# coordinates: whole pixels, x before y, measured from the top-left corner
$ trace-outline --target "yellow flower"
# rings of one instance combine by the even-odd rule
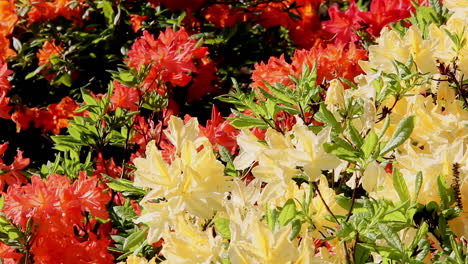
[[[152,260],[148,261],[147,259],[140,257],[139,257],[135,255],[131,255],[127,258],[126,262],[121,262],[118,264],[152,264],[156,264],[154,257]]]
[[[177,153],[180,153],[182,145],[184,141],[195,141],[199,134],[199,130],[197,118],[191,118],[184,126],[184,121],[179,118],[175,116],[171,116],[168,124],[169,132],[165,131],[165,134],[171,143],[176,147]]]
[[[165,239],[163,248],[161,252],[164,256],[166,260],[161,263],[173,264],[194,263],[203,264],[218,263],[220,255],[222,252],[222,238],[218,235],[213,238],[213,231],[211,228],[203,231],[195,224],[191,223],[185,218],[181,216],[177,218],[176,225],[173,232],[166,232],[163,239]]]
[[[340,80],[335,79],[331,81],[326,94],[325,102],[329,107],[333,106],[339,109],[344,108],[345,104],[344,92],[344,88]]]
[[[316,213],[312,219],[317,229],[321,230],[325,226],[333,227],[339,225],[335,222],[331,222],[325,219],[324,217],[330,214],[324,203],[322,199],[323,198],[328,207],[335,215],[344,215],[348,212],[336,203],[336,194],[334,190],[328,187],[328,182],[325,176],[321,174],[318,186],[320,191],[322,198],[319,195],[313,197],[312,201],[310,205],[310,212]]]
[[[293,128],[293,133],[294,137],[293,142],[295,146],[295,151],[291,151],[289,155],[294,159],[297,160],[297,165],[302,166],[305,174],[312,181],[318,180],[322,170],[330,170],[336,168],[341,162],[336,156],[326,153],[323,147],[323,144],[330,141],[331,127],[326,127],[316,135],[306,126],[296,124]]]
[[[174,225],[174,216],[187,212],[201,218],[210,218],[216,210],[222,210],[222,201],[230,186],[230,177],[224,176],[224,165],[216,159],[211,145],[206,138],[197,139],[193,135],[189,135],[188,131],[198,133],[196,120],[187,127],[179,126],[182,120],[172,119],[172,128],[171,132],[177,140],[173,141],[179,145],[179,153],[169,165],[164,161],[160,152],[153,143],[148,144],[146,152],[146,158],[136,158],[134,162],[136,169],[134,185],[146,188],[150,190],[141,203],[145,213],[138,221],[148,223],[150,227],[150,237],[152,241],[157,240],[166,228]],[[199,146],[196,142],[204,144]]]
[[[242,222],[236,222],[231,219],[231,239],[229,251],[229,257],[232,264],[268,263],[285,263],[283,264],[293,263],[297,259],[298,253],[298,248],[295,242],[289,240],[289,236],[291,233],[291,225],[288,225],[275,232],[271,231],[266,224],[262,222],[252,215],[248,215]]]
[[[385,168],[380,167],[375,161],[372,161],[367,167],[363,174],[362,179],[361,177],[362,186],[368,193],[384,188],[385,180],[387,177],[387,175],[384,169]]]

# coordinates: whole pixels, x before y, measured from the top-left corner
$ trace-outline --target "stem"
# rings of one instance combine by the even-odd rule
[[[313,187],[316,189],[317,193],[318,194],[320,198],[327,210],[333,218],[337,224],[340,224],[339,220],[337,218],[331,210],[330,208],[325,201],[316,182],[312,182]]]
[[[347,222],[350,218],[351,214],[352,216],[352,212],[355,202],[356,190],[358,186],[361,176],[362,175],[357,175],[355,179],[355,184],[352,195],[351,205],[347,214],[347,216],[345,220]]]

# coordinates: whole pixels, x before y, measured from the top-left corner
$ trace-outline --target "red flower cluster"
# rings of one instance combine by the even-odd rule
[[[7,68],[7,64],[2,62],[0,58],[0,117],[6,119],[10,119],[10,116],[11,106],[8,105],[10,101],[10,99],[7,95],[8,91],[12,88],[8,79],[9,75],[13,73],[12,71]]]
[[[307,65],[311,70],[316,62],[318,78],[317,83],[322,83],[326,80],[330,80],[341,77],[351,80],[363,71],[358,64],[359,60],[367,59],[367,52],[356,47],[354,43],[348,45],[344,44],[339,44],[317,45],[309,50],[297,50],[293,56],[291,64],[285,61],[284,56],[278,58],[274,57],[270,58],[267,64],[264,63],[256,64],[252,76],[252,87],[256,89],[259,88],[269,91],[264,82],[273,85],[279,83],[294,89],[294,83],[288,76],[300,77],[303,69],[303,65]]]
[[[19,184],[23,184],[27,183],[27,178],[20,172],[28,166],[30,162],[30,158],[23,158],[23,152],[17,149],[17,154],[13,161],[10,165],[6,165],[2,159],[4,154],[8,147],[8,143],[4,143],[0,145],[0,192],[4,192],[3,191],[6,185],[10,186]]]
[[[207,48],[196,48],[197,41],[188,38],[189,37],[185,30],[174,32],[171,28],[167,28],[165,32],[161,33],[156,41],[153,35],[145,31],[142,37],[135,42],[128,54],[129,56],[127,60],[129,66],[138,70],[145,66],[150,65],[150,70],[143,84],[144,90],[157,90],[162,94],[166,94],[166,83],[170,83],[174,86],[185,86],[190,82],[191,78],[190,73],[198,71],[193,59],[199,59],[207,55]]]
[[[325,31],[333,35],[336,43],[347,43],[351,41],[353,42],[360,39],[356,32],[359,31],[365,31],[374,37],[380,36],[381,29],[390,23],[395,22],[408,17],[414,12],[414,7],[410,0],[394,0],[390,1],[382,0],[375,0],[371,2],[370,9],[369,11],[364,12],[358,9],[356,5],[355,0],[351,0],[349,8],[343,12],[341,12],[336,4],[328,9],[331,20],[323,22],[322,26]],[[423,4],[428,1],[420,0],[419,3]]]
[[[55,263],[112,263],[113,257],[108,253],[107,248],[110,244],[110,239],[106,235],[102,227],[98,226],[95,218],[107,219],[106,203],[110,201],[110,193],[105,193],[103,184],[98,184],[98,177],[87,178],[83,172],[73,184],[67,177],[54,174],[49,176],[45,181],[38,176],[33,176],[30,184],[10,186],[5,196],[5,207],[3,211],[12,222],[25,230],[28,220],[32,221],[33,227],[32,231],[33,237],[29,249],[34,259],[34,263],[50,264]]]
[[[207,57],[208,54],[207,47],[197,47],[197,41],[189,37],[188,33],[184,29],[174,32],[171,28],[167,28],[166,31],[161,33],[156,41],[153,35],[145,31],[140,39],[136,40],[128,54],[127,62],[130,67],[139,70],[144,66],[149,66],[150,68],[148,73],[140,88],[144,91],[150,91],[155,90],[162,95],[166,95],[169,91],[168,87],[183,87],[188,85],[193,78],[192,73],[199,73],[195,78],[194,84],[188,89],[189,101],[197,100],[208,92],[214,91],[214,88],[200,87],[210,83],[215,77],[214,73],[216,69]]]

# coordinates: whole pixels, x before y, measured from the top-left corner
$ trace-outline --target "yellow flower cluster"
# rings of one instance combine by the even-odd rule
[[[198,120],[192,119],[186,123],[173,116],[170,121],[167,136],[176,149],[175,156],[169,165],[154,144],[149,144],[145,158],[135,159],[135,185],[150,190],[141,203],[144,213],[137,221],[149,225],[148,243],[164,239],[162,254],[168,263],[217,263],[226,258],[232,263],[344,263],[345,255],[341,241],[330,240],[333,252],[314,247],[314,239],[327,232],[329,227],[336,228],[338,223],[329,215],[346,215],[347,211],[337,204],[335,191],[328,186],[328,182],[322,171],[333,171],[336,177],[348,164],[323,150],[323,143],[330,142],[331,126],[316,134],[299,120],[290,132],[281,133],[271,128],[266,131],[265,141],[260,141],[250,130],[242,130],[237,139],[241,153],[232,161],[237,170],[253,174],[254,178],[250,183],[224,175],[225,166],[216,158],[213,149],[207,138],[199,137]],[[454,181],[454,173],[459,178],[461,201],[465,206],[461,216],[450,222],[451,227],[458,236],[468,236],[468,113],[447,80],[447,76],[441,73],[441,67],[450,67],[457,79],[468,75],[468,44],[458,45],[450,36],[468,40],[468,6],[465,1],[449,0],[443,3],[454,13],[444,26],[430,25],[425,39],[417,26],[412,26],[402,35],[396,31],[385,29],[378,40],[378,44],[369,48],[369,61],[360,63],[366,74],[356,77],[358,88],[345,90],[338,80],[332,81],[325,102],[334,115],[339,118],[338,111],[346,107],[346,101],[352,98],[360,99],[363,105],[362,116],[351,121],[361,134],[371,131],[377,134],[383,131],[384,120],[378,117],[389,114],[390,123],[382,138],[389,140],[400,121],[409,116],[415,116],[415,127],[409,139],[394,152],[395,159],[392,165],[401,172],[409,188],[414,189],[416,174],[422,171],[423,181],[418,201],[424,205],[431,201],[440,202],[436,181],[441,174],[448,184]],[[395,73],[394,61],[407,62],[412,58],[415,63],[411,70],[416,73],[430,74],[429,82],[409,88],[401,99],[390,96],[382,102],[376,102],[378,91],[389,87],[391,81],[381,73]],[[298,236],[290,238],[292,225],[271,228],[266,221],[265,210],[282,206],[290,199],[297,201],[310,200],[306,209],[311,219],[305,220]],[[392,176],[377,162],[373,161],[367,164],[359,183],[373,198],[398,199],[397,191],[392,187]],[[228,221],[230,237],[229,241],[210,223],[210,219],[224,219]],[[299,186],[292,178],[302,176],[309,182],[316,182],[316,187],[304,182]],[[135,256],[126,263],[147,263]],[[434,96],[425,96],[424,92],[431,92]],[[454,164],[458,164],[457,170],[453,170]],[[391,113],[383,113],[390,108]]]
[[[407,182],[408,188],[412,190],[414,186],[416,174],[422,171],[423,179],[422,189],[418,198],[418,202],[425,204],[431,201],[440,202],[437,184],[438,175],[442,175],[450,186],[453,181],[453,164],[459,164],[458,174],[459,176],[461,199],[464,205],[468,204],[468,138],[468,111],[463,108],[463,101],[456,97],[456,89],[448,84],[447,77],[440,72],[440,66],[448,67],[454,72],[454,65],[458,65],[454,76],[460,80],[468,75],[468,46],[466,42],[459,46],[449,35],[456,36],[462,40],[468,40],[468,5],[466,1],[444,1],[444,5],[454,12],[445,25],[439,27],[433,24],[428,27],[428,39],[424,39],[418,27],[413,24],[403,36],[392,30],[384,30],[377,44],[369,48],[369,61],[360,62],[367,75],[356,78],[359,82],[359,88],[354,91],[346,91],[343,98],[363,96],[375,102],[376,92],[375,81],[381,72],[390,73],[396,72],[393,61],[405,62],[412,58],[416,64],[412,72],[429,73],[432,81],[423,85],[412,87],[407,96],[399,99],[394,106],[390,115],[391,124],[384,137],[389,139],[398,124],[404,117],[415,115],[415,127],[408,141],[400,147],[395,154],[396,160],[393,166],[399,169]],[[391,175],[384,173],[382,168],[374,165],[369,166],[363,186],[373,197],[390,199],[395,200],[397,196],[396,191],[387,187],[392,185]],[[455,219],[451,224],[457,235],[468,237],[468,208],[466,205],[461,217]],[[376,110],[376,114],[382,113],[383,107],[389,107],[395,103],[395,98],[390,97]],[[384,122],[376,123],[373,128],[377,133],[382,130]],[[424,91],[430,91],[435,97],[424,96]]]

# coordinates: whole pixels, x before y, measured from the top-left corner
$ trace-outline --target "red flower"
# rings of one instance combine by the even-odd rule
[[[104,192],[104,186],[98,183],[97,177],[86,178],[85,173],[81,173],[78,180],[73,183],[66,177],[55,174],[50,175],[45,181],[35,174],[31,179],[31,183],[24,186],[15,185],[9,187],[5,197],[5,207],[2,212],[15,224],[25,229],[29,218],[33,221],[31,252],[35,263],[112,263],[112,256],[108,253],[107,248],[110,244],[110,240],[106,237],[99,237],[93,230],[99,229],[95,221],[85,221],[84,215],[89,213],[92,217],[109,218],[106,209],[106,204],[110,201],[111,195]]]
[[[7,63],[5,63],[0,59],[0,116],[1,118],[10,119],[11,117],[9,113],[10,113],[12,107],[8,105],[10,101],[10,97],[7,97],[7,93],[11,88],[10,81],[9,83],[8,77],[14,72],[10,70],[9,71]]]
[[[194,77],[192,85],[188,89],[187,101],[190,102],[197,101],[207,94],[217,91],[217,87],[212,83],[219,78],[215,75],[217,70],[215,64],[211,61],[207,60],[207,62],[202,65],[199,69],[197,75]]]
[[[59,103],[49,105],[46,110],[40,110],[37,119],[33,121],[35,122],[35,127],[43,127],[43,130],[50,131],[54,134],[59,134],[61,129],[68,127],[69,118],[70,120],[74,116],[79,114],[73,112],[79,108],[78,104],[71,98],[67,96],[63,98]]]
[[[1,258],[3,262],[1,263],[8,264],[14,264],[19,263],[19,262],[23,256],[23,254],[16,252],[16,250],[7,245],[2,242],[0,242],[0,260]]]
[[[167,28],[166,31],[161,33],[156,41],[151,34],[146,31],[143,32],[143,36],[134,43],[128,54],[129,56],[127,60],[129,66],[138,70],[143,66],[151,65],[150,70],[143,83],[142,88],[145,90],[156,90],[163,95],[167,92],[166,85],[168,83],[174,86],[186,86],[193,78],[189,75],[193,72],[197,72],[197,68],[193,60],[204,58],[208,53],[206,47],[197,47],[197,41],[190,39],[188,34],[184,29],[174,32],[171,28]]]
[[[296,50],[291,64],[287,63],[282,55],[281,58],[271,57],[266,65],[265,63],[256,64],[252,76],[253,83],[252,87],[256,89],[259,88],[269,91],[264,82],[274,85],[278,83],[294,89],[294,82],[288,77],[291,76],[298,78],[301,76],[304,64],[308,66],[311,71],[316,63],[317,71],[317,83],[320,84],[325,80],[329,81],[336,78],[342,77],[352,81],[356,75],[363,73],[358,63],[359,60],[363,60],[367,58],[367,51],[355,47],[357,46],[353,43],[347,44],[338,44],[318,45],[308,50]]]
[[[128,109],[131,111],[135,111],[138,110],[138,101],[140,100],[140,96],[138,90],[135,88],[126,86],[117,81],[113,81],[114,86],[113,93],[111,96],[110,101],[113,105],[114,110],[118,107]]]
[[[364,22],[361,16],[361,11],[357,7],[354,0],[350,0],[350,7],[346,11],[342,12],[339,9],[337,5],[334,5],[328,9],[330,20],[322,23],[324,30],[334,35],[335,39],[335,43],[340,44],[345,44],[351,41],[354,42],[360,39],[355,32],[360,29],[360,22]]]
[[[12,108],[13,107],[9,106],[10,99],[11,98],[7,97],[7,92],[5,91],[0,91],[0,118],[9,119],[11,119],[10,112]]]
[[[12,164],[6,165],[2,159],[4,154],[8,147],[8,143],[0,144],[0,191],[3,191],[6,185],[10,185],[23,184],[28,182],[24,175],[20,172],[28,166],[30,162],[30,158],[23,158],[23,152],[17,149],[17,154]]]
[[[208,138],[212,144],[217,149],[217,145],[223,146],[233,154],[235,154],[237,149],[237,142],[236,138],[240,131],[229,124],[229,120],[225,120],[218,111],[216,107],[213,105],[211,116],[211,120],[206,121],[206,126],[204,127],[200,125],[200,135]]]
[[[0,58],[0,92],[3,91],[9,91],[11,88],[10,81],[9,83],[8,77],[14,72],[10,70],[9,71],[7,63],[3,62]]]
[[[410,0],[394,0],[390,1],[380,0],[375,0],[371,2],[371,3],[369,12],[362,12],[359,16],[369,25],[368,32],[374,36],[379,36],[381,29],[390,23],[398,21],[406,18],[411,16],[411,12],[414,12],[414,6],[412,5]]]

